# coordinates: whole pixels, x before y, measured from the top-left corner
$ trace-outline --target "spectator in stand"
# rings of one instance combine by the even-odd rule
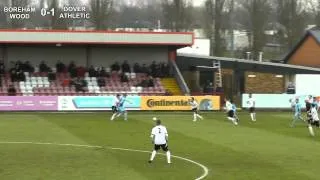
[[[98,71],[98,77],[110,77],[110,74],[106,72],[106,71],[104,67],[100,67]]]
[[[21,70],[18,72],[17,73],[17,80],[20,81],[25,81],[26,79],[24,72]]]
[[[72,60],[68,67],[68,71],[70,74],[72,78],[77,77],[77,70],[75,65],[73,61]]]
[[[141,82],[136,85],[136,86],[140,87],[138,86],[143,87],[148,87],[148,80],[144,78],[143,79]]]
[[[151,73],[155,73],[157,66],[156,62],[154,60],[150,66]]]
[[[81,66],[77,68],[77,76],[80,77],[84,77],[85,73],[86,73],[86,69],[83,67]]]
[[[78,77],[75,81],[72,82],[73,86],[74,85],[77,92],[85,92],[85,90],[86,84],[84,80]]]
[[[220,92],[218,93],[223,92],[223,87],[221,87],[218,83],[216,86],[216,92]]]
[[[8,89],[8,96],[16,96],[16,90],[13,85],[10,85]]]
[[[170,75],[169,76],[170,72],[170,68],[168,64],[167,63],[163,63],[161,67],[161,72],[163,73],[163,77],[169,77]]]
[[[4,74],[5,73],[5,69],[4,64],[2,61],[0,64],[0,74]]]
[[[120,71],[120,66],[118,62],[115,62],[115,63],[111,65],[111,71],[118,71],[116,72]]]
[[[125,73],[121,73],[120,78],[121,82],[128,82],[129,81],[128,77]]]
[[[13,82],[17,82],[18,80],[17,73],[15,69],[13,68],[10,73],[12,83]]]
[[[24,71],[22,72],[27,72],[31,73],[34,72],[34,68],[30,63],[29,61],[26,61],[23,66],[22,70]]]
[[[124,61],[123,65],[122,63],[122,72],[127,73],[127,72],[130,73],[131,71],[130,65],[129,65],[127,61]]]
[[[149,74],[149,71],[147,66],[145,65],[147,64],[143,64],[141,69],[141,73],[144,73]]]
[[[56,69],[58,73],[66,72],[65,71],[66,67],[65,64],[64,64],[59,60],[56,65]]]
[[[148,83],[148,87],[154,87],[154,81],[152,76],[149,76]]]
[[[135,73],[141,73],[141,68],[139,64],[137,63],[135,63],[133,69]]]
[[[91,65],[88,70],[89,76],[90,77],[97,77],[97,72],[93,66]]]
[[[41,61],[40,65],[39,66],[39,71],[42,72],[50,72],[51,70],[44,61]]]
[[[106,85],[105,80],[101,75],[99,78],[98,76],[97,82],[99,87],[104,87]]]

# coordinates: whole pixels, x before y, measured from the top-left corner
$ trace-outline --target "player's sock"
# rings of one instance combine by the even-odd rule
[[[116,113],[114,113],[110,119],[110,120],[114,120],[114,119],[116,115]]]
[[[308,126],[308,127],[310,135],[313,136],[315,136],[313,129],[311,125]]]
[[[291,124],[291,127],[294,127],[295,126],[296,118],[294,118]]]
[[[197,121],[197,116],[195,112],[193,115],[193,121]]]
[[[153,149],[151,156],[150,161],[153,161],[156,155],[156,151],[154,150]]]
[[[201,119],[203,119],[203,117],[201,115],[197,114],[195,115]]]
[[[253,113],[254,120],[252,121],[256,121],[256,113]]]
[[[167,151],[166,153],[167,159],[167,161],[170,165],[171,161],[171,155],[170,151]]]
[[[234,123],[236,125],[238,125],[238,123],[237,123],[235,118],[228,117],[228,119]]]
[[[127,121],[127,115],[128,115],[126,111],[124,114],[124,120]]]
[[[120,117],[122,114],[123,113],[118,113],[116,117]]]

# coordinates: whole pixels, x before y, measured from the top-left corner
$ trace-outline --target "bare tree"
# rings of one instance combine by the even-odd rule
[[[176,31],[182,31],[189,30],[191,26],[191,16],[192,16],[190,12],[192,12],[192,1],[188,0],[163,0],[162,3],[162,9],[165,21],[165,24],[166,28]]]
[[[241,3],[242,8],[247,12],[247,23],[244,25],[247,27],[249,40],[249,48],[252,50],[253,54],[253,58],[256,59],[258,58],[258,53],[263,50],[263,48],[266,42],[265,29],[268,22],[269,17],[271,10],[271,3],[270,1],[262,0],[243,0]]]
[[[278,20],[279,22],[284,28],[279,31],[281,35],[280,38],[280,42],[285,45],[290,49],[294,46],[301,37],[304,31],[306,25],[305,22],[306,18],[306,14],[307,14],[304,8],[303,2],[299,0],[283,0],[279,1],[276,1],[279,3],[277,4]]]
[[[106,29],[108,24],[108,18],[109,18],[113,11],[113,4],[114,6],[113,0],[91,0],[90,2],[91,16],[91,20],[94,25],[96,30]]]

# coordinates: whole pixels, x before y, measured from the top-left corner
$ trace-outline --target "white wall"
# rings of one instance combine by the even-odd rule
[[[39,45],[37,46],[8,46],[7,52],[8,54],[8,63],[9,65],[11,61],[27,61],[27,60],[31,62],[31,64],[35,66],[40,64],[40,63],[43,59],[49,66],[54,67],[57,61],[60,60],[66,64],[70,64],[70,61],[75,61],[77,65],[87,66],[86,65],[86,48],[84,47],[79,46],[75,47],[65,46],[60,47],[52,46],[43,46]]]
[[[319,87],[320,75],[318,74],[297,74],[296,76],[296,80],[295,84],[296,88],[296,94],[317,95],[319,95],[320,93],[320,85]]]
[[[145,63],[146,64],[151,64],[153,60],[154,61],[159,62],[167,62],[168,60],[168,51],[167,47],[158,47],[160,48],[152,47],[149,48],[145,47],[92,47],[91,50],[90,60],[89,65],[98,66],[102,66],[107,67],[117,61],[121,64],[124,60],[127,60],[129,64],[133,65],[133,64],[137,62],[141,65]]]

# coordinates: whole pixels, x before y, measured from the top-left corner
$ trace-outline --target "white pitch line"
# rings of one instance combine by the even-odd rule
[[[108,147],[92,145],[71,144],[50,143],[38,142],[0,142],[0,144],[23,144],[42,145],[47,145],[66,146],[76,147],[93,148],[104,148],[113,150],[128,151],[133,152],[150,153],[149,151],[132,149],[122,148],[112,147]],[[171,156],[174,157],[174,158],[183,160],[196,165],[202,168],[203,170],[203,174],[195,179],[196,180],[201,180],[205,178],[208,175],[209,171],[207,167],[200,163],[187,158],[182,157],[173,155]],[[164,155],[166,155],[162,153],[160,153],[158,154]]]

